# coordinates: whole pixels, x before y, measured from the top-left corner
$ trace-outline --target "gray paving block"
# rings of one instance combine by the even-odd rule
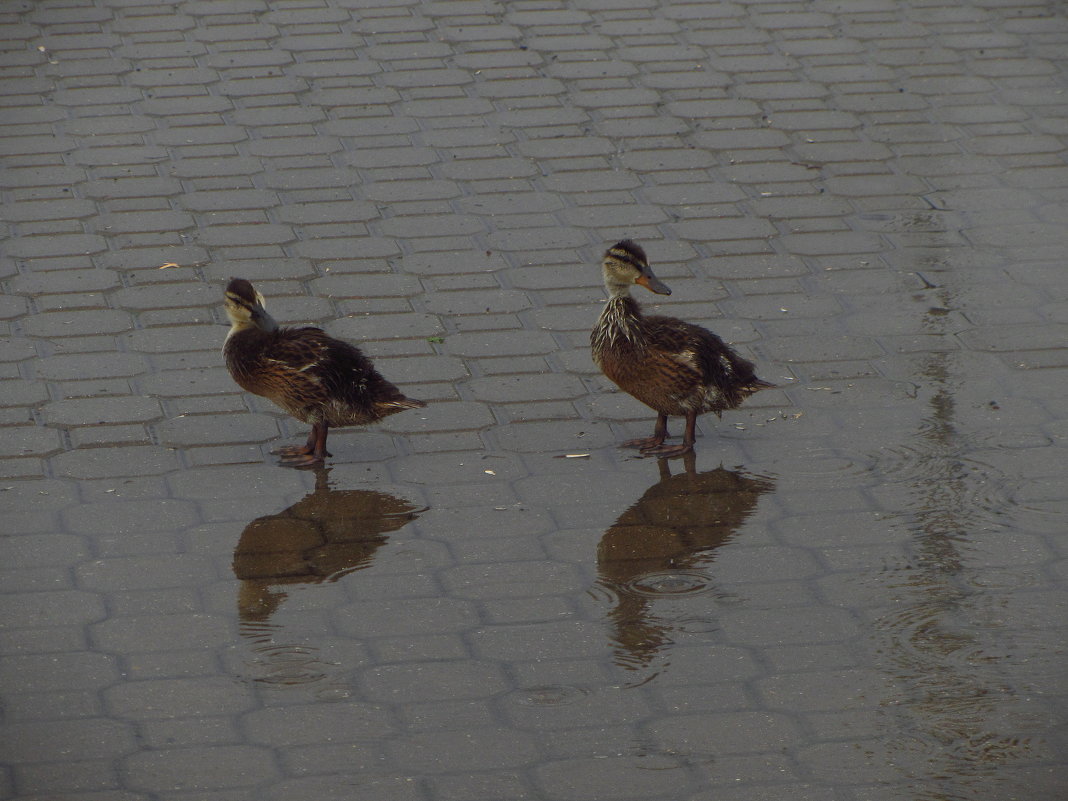
[[[114,478],[130,475],[143,475],[164,474],[178,468],[177,454],[170,449],[152,445],[100,448],[65,452],[53,457],[53,464],[56,475],[71,478],[82,479],[104,477]]]
[[[465,601],[454,599],[402,599],[383,601],[361,601],[357,606],[339,609],[337,624],[341,631],[360,637],[368,637],[388,635],[400,637],[408,635],[430,634],[450,630],[457,632],[465,631],[476,623],[478,618],[472,605]]]
[[[386,797],[400,801],[419,801],[421,788],[407,777],[388,777],[369,776],[355,786],[348,783],[339,787],[336,777],[310,774],[304,777],[287,779],[273,783],[271,787],[264,790],[257,790],[266,801],[280,801],[284,799],[302,796],[330,801],[372,801]]]
[[[725,712],[713,715],[673,716],[654,721],[650,727],[650,731],[656,742],[673,753],[708,753],[709,739],[718,740],[714,750],[719,753],[776,752],[788,747],[799,738],[800,732],[796,721],[789,715],[759,711]],[[718,731],[730,735],[719,738],[714,735]]]
[[[154,748],[213,745],[218,744],[237,744],[240,740],[234,717],[209,717],[174,719],[154,719],[138,721],[138,728],[148,745]]]
[[[58,452],[62,447],[62,441],[59,432],[30,426],[5,426],[0,429],[0,451],[9,456],[42,456]]]
[[[400,251],[394,239],[380,237],[366,237],[361,239],[359,251],[354,253],[350,242],[344,238],[331,239],[312,242],[300,242],[293,247],[294,252],[305,259],[326,261],[351,259],[355,255],[370,259],[383,259],[400,255]]]
[[[40,236],[22,238],[8,244],[7,251],[8,257],[34,259],[91,254],[106,250],[106,243],[102,237],[90,234],[61,234],[46,237]]]
[[[225,338],[225,328],[210,322],[206,325],[194,325],[209,317],[207,313],[190,309],[187,316],[177,313],[179,323],[187,323],[179,326],[164,324],[149,328],[140,328],[122,335],[120,339],[133,351],[153,355],[153,361],[167,378],[159,379],[158,387],[172,387],[174,382],[180,384],[183,378],[176,374],[186,369],[207,370],[201,366],[202,360],[191,355],[195,353],[201,356],[206,350],[219,351]],[[197,386],[203,386],[211,382],[212,376],[202,374],[188,379]],[[174,362],[166,360],[166,354],[179,354]],[[209,363],[214,367],[217,359],[211,359]],[[165,388],[160,394],[166,394]]]
[[[303,705],[255,710],[242,716],[242,724],[253,742],[265,745],[289,748],[296,746],[350,743],[365,743],[372,739],[388,736],[396,728],[386,708],[363,703],[325,706]]]
[[[491,696],[501,692],[506,685],[497,667],[492,664],[467,660],[451,662],[417,663],[406,665],[387,665],[369,670],[361,676],[360,682],[369,699],[384,702],[390,699],[403,698],[407,701],[437,701]]]
[[[1008,653],[999,628],[982,625],[991,600],[1014,623],[1018,681],[1048,691],[1037,626],[1056,608],[1059,434],[1065,173],[1060,157],[1064,25],[1037,6],[911,7],[872,0],[844,8],[609,0],[517,5],[490,0],[274,6],[258,0],[197,0],[173,12],[123,5],[14,8],[9,14],[3,187],[8,245],[0,264],[0,467],[9,614],[0,655],[5,710],[35,744],[0,775],[0,793],[93,798],[509,800],[523,798],[755,799],[907,796],[935,770],[885,748],[902,729],[892,715],[872,728],[873,709],[905,709],[918,684],[875,682],[898,641],[923,675],[951,679],[935,641],[897,630],[940,579],[917,532],[964,514],[997,527],[970,527],[969,602],[951,626],[987,653]],[[607,244],[627,236],[642,242],[674,296],[644,307],[712,326],[780,384],[721,421],[701,419],[696,474],[721,464],[775,476],[775,484],[724,546],[672,565],[665,587],[713,578],[714,590],[653,596],[597,583],[597,545],[621,515],[636,513],[687,470],[616,447],[652,426],[652,411],[610,386],[590,360],[587,335],[604,299],[596,263]],[[302,440],[305,428],[233,385],[221,362],[223,284],[235,274],[255,281],[281,321],[322,325],[362,343],[388,378],[431,403],[371,429],[340,429],[326,472],[286,470],[263,456],[265,439]],[[251,519],[315,505],[351,488],[423,498],[431,507],[386,539],[359,571],[260,587],[267,618],[251,622],[232,577],[233,548]],[[1051,786],[1061,768],[1053,753],[1006,745],[991,791],[1008,797]],[[978,714],[986,722],[1012,719],[1005,742],[1034,744],[1048,735],[1010,686]],[[647,674],[618,658],[616,619],[631,604],[652,654]],[[919,475],[926,492],[974,498],[968,513],[946,502],[936,522],[906,476],[911,468],[980,464],[983,469]],[[954,768],[937,765],[941,790],[954,792]],[[912,724],[943,711],[930,703]]]
[[[416,733],[390,741],[387,745],[387,750],[393,760],[401,759],[425,774],[450,774],[528,766],[536,760],[537,752],[533,739],[528,734],[507,728],[485,727],[472,729],[461,739],[450,732],[432,732]]]
[[[222,645],[230,642],[231,631],[226,621],[217,617],[201,614],[166,614],[153,616],[114,617],[99,623],[92,628],[92,638],[103,649],[129,653],[161,651],[176,651],[186,648],[201,648],[207,643]]]
[[[159,442],[164,445],[175,447],[192,447],[200,445],[217,445],[236,443],[266,442],[279,436],[277,418],[263,414],[240,414],[190,415],[164,421],[153,427]]]
[[[139,720],[159,718],[166,719],[193,716],[206,716],[216,714],[233,715],[250,709],[254,703],[251,694],[243,696],[233,692],[229,682],[220,676],[206,679],[162,679],[122,682],[104,693],[106,703],[112,714],[122,719]]]
[[[76,337],[93,334],[108,333],[114,334],[126,331],[133,327],[129,315],[122,311],[113,309],[91,309],[50,312],[35,315],[25,320],[25,331],[32,336],[49,338]]]
[[[49,565],[73,565],[89,557],[84,540],[70,535],[53,533],[55,524],[52,514],[41,515],[42,528],[47,528],[46,532],[35,533],[28,514],[8,511],[11,533],[0,546],[4,559],[4,563],[11,569],[38,567]]]
[[[86,562],[78,566],[76,573],[79,586],[89,589],[97,589],[105,591],[148,589],[206,584],[213,575],[210,562],[196,555],[171,553],[157,556],[134,556]],[[163,524],[157,523],[156,528],[165,530],[169,528],[187,527],[191,521],[171,516],[176,509],[173,502],[160,510],[167,515],[167,522]],[[82,531],[112,533],[95,527],[82,525],[78,528]],[[121,528],[117,525],[114,533],[121,533]]]
[[[491,432],[504,449],[525,453],[560,452],[580,452],[612,445],[616,438],[608,425],[601,421],[592,422],[577,419],[542,422],[515,423],[495,429]]]
[[[8,724],[11,737],[0,751],[5,762],[33,762],[48,761],[54,764],[61,763],[63,754],[78,754],[79,760],[94,759],[115,759],[132,750],[134,745],[134,733],[128,725],[104,718],[86,718],[88,719],[66,721],[14,722]]]
[[[176,791],[202,793],[221,789],[264,786],[274,783],[281,774],[270,750],[243,745],[216,745],[187,748],[137,752],[125,759],[122,765],[123,782],[132,789],[156,793]]]
[[[38,592],[24,594],[10,604],[12,613],[2,626],[6,629],[31,628],[46,626],[73,625],[87,625],[103,618],[104,612],[100,596],[94,593],[66,590],[59,590],[52,592]]]
[[[117,777],[109,762],[105,760],[95,761],[72,762],[63,763],[60,771],[52,764],[43,764],[23,767],[19,771],[19,783],[24,792],[45,796],[52,794],[83,793],[86,798],[103,798],[110,794],[114,799],[133,799],[132,794],[126,794],[119,787]]]
[[[13,379],[11,380],[0,381],[0,406],[31,406],[39,404],[49,399],[48,387],[42,382]]]
[[[147,394],[165,397],[183,397],[193,395],[230,394],[241,392],[223,366],[217,367],[167,371],[148,376],[142,381],[142,386]]]
[[[522,376],[515,375],[478,379],[468,382],[475,399],[493,403],[524,403],[556,399],[571,399],[585,396],[587,392],[583,384],[577,377],[559,374]]]
[[[71,652],[67,653],[13,655],[0,658],[0,676],[4,676],[5,686],[14,687],[16,680],[25,692],[37,693],[81,689],[94,690],[106,687],[119,681],[120,675],[114,656],[88,652]]]
[[[683,770],[663,770],[649,771],[637,766],[626,757],[605,754],[589,757],[557,760],[540,765],[535,772],[537,783],[550,798],[568,798],[577,801],[591,801],[598,799],[632,798],[638,796],[648,798],[689,795],[697,788],[694,782]]]
[[[198,247],[190,245],[175,245],[161,246],[154,243],[145,245],[131,246],[119,251],[110,251],[94,257],[94,266],[105,269],[128,271],[158,270],[165,264],[175,263],[185,267],[198,266],[209,261],[206,251]]]

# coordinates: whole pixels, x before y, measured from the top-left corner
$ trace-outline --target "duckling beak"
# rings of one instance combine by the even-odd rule
[[[266,310],[262,303],[258,303],[251,309],[251,318],[254,324],[264,331],[271,332],[276,331],[279,327],[278,323],[274,319]]]
[[[671,295],[671,289],[648,270],[636,279],[636,283],[657,294],[666,295]]]

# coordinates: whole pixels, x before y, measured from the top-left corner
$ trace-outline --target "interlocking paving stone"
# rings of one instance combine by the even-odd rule
[[[261,0],[199,0],[175,6],[24,4],[5,10],[0,236],[0,500],[6,605],[0,648],[5,726],[0,795],[59,800],[332,798],[406,801],[838,799],[961,793],[979,777],[996,793],[1055,799],[1064,777],[1053,654],[1063,638],[1063,485],[1065,135],[1062,57],[1068,29],[1048,3],[652,3],[623,0],[266,3]],[[632,546],[651,560],[664,533],[655,500],[687,471],[614,448],[625,437],[649,434],[655,415],[602,378],[590,358],[587,335],[602,306],[598,253],[623,236],[641,240],[673,297],[643,296],[648,310],[695,319],[736,344],[778,388],[699,426],[697,481],[721,468],[758,472],[772,484],[719,544],[706,542],[626,577],[611,572],[614,539],[633,514],[653,529]],[[431,406],[332,434],[328,473],[282,470],[266,451],[304,438],[306,427],[236,387],[222,366],[221,288],[232,275],[256,281],[279,320],[319,325],[362,344],[386,376]],[[360,508],[363,491],[412,500],[412,520],[358,542],[356,564],[334,565],[329,547],[287,552],[300,569],[259,585],[235,576],[235,547],[254,520]],[[731,522],[733,511],[716,506],[693,516]],[[945,731],[989,731],[945,747]],[[673,494],[680,517],[701,494]],[[326,528],[347,538],[367,523]]]
[[[421,599],[398,599],[390,601],[362,601],[357,609],[342,609],[339,613],[338,628],[355,636],[427,634],[450,628],[460,628],[472,626],[479,619],[469,603],[454,599],[441,600],[430,603]]]
[[[209,747],[194,747],[153,751],[145,750],[134,754],[124,761],[121,769],[125,782],[133,789],[159,794],[169,791],[177,791],[201,793],[217,791],[221,789],[263,786],[278,778],[279,771],[271,752],[267,749],[243,745],[214,745]]]
[[[676,797],[692,793],[696,788],[694,781],[682,770],[647,770],[623,757],[595,757],[575,759],[563,759],[545,764],[536,771],[537,779],[547,798],[558,799],[568,798],[577,801],[592,801],[608,793],[617,797],[665,797],[665,793]]]
[[[177,651],[183,647],[199,647],[212,642],[222,645],[230,641],[230,631],[225,619],[203,615],[186,616],[173,614],[113,618],[99,623],[92,631],[93,640],[105,650],[120,651],[124,653],[137,653],[143,651]]]
[[[265,442],[277,437],[279,432],[278,426],[274,418],[264,415],[251,414],[242,416],[240,420],[236,420],[229,414],[222,415],[197,415],[185,416],[166,421],[153,427],[161,444],[179,447],[200,445],[251,442]]]
[[[0,752],[5,762],[37,762],[42,754],[67,753],[78,754],[78,761],[90,759],[113,759],[132,750],[134,742],[133,732],[129,726],[104,718],[87,718],[79,720],[12,723],[8,729],[9,738],[5,738],[6,743]]]

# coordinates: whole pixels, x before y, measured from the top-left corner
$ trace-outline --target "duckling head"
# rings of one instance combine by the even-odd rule
[[[225,292],[224,306],[231,325],[231,331],[241,330],[253,327],[266,331],[275,331],[279,326],[266,311],[264,298],[247,279],[232,278]]]
[[[657,294],[670,295],[671,289],[656,277],[649,264],[644,249],[632,240],[627,239],[619,242],[605,252],[602,267],[606,287],[612,297],[629,294],[630,285],[637,284]]]

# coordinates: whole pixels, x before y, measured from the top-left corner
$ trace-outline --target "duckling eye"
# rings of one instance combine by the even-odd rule
[[[643,271],[642,265],[635,259],[628,254],[623,253],[615,254],[617,266],[620,270],[627,271],[633,271],[639,274]]]
[[[251,313],[252,309],[246,300],[232,293],[226,293],[225,297],[226,297],[227,304],[243,311]]]

